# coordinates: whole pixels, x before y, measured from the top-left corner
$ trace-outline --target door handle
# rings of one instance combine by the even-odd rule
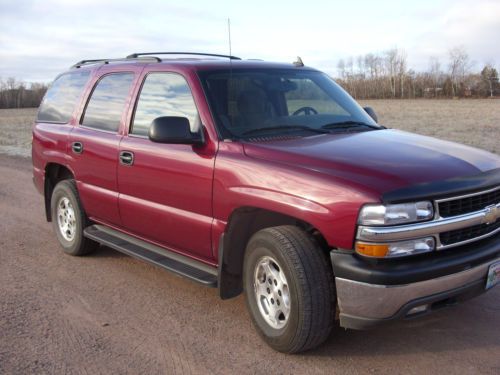
[[[71,148],[72,146],[72,151],[77,154],[81,154],[83,151],[83,144],[80,142],[73,142]]]
[[[120,163],[124,165],[130,166],[133,165],[134,159],[134,155],[132,152],[128,151],[121,151],[119,155]]]

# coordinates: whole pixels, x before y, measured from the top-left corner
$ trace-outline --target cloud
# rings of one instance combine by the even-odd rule
[[[214,1],[192,0],[188,2],[150,0],[139,3],[127,0],[102,1],[98,0],[74,1],[52,0],[39,1],[23,0],[10,1],[0,0],[0,77],[5,78],[11,76],[28,81],[49,81],[77,61],[86,58],[119,57],[134,52],[153,50],[174,50],[228,53],[227,17],[231,17],[233,54],[248,58],[292,62],[299,54],[306,63],[332,73],[339,58],[381,51],[397,46],[408,51],[409,66],[418,70],[426,69],[430,56],[438,56],[445,67],[449,48],[462,44],[478,64],[491,61],[500,62],[500,52],[495,37],[500,34],[500,2],[496,0],[460,0],[405,2],[395,0],[336,2],[290,0],[285,3],[256,0],[250,3],[230,1]]]
[[[430,56],[438,57],[442,62],[446,62],[448,58],[448,52],[452,47],[463,46],[475,62],[479,65],[489,62],[500,62],[500,49],[498,45],[497,37],[500,33],[500,1],[475,1],[472,7],[470,1],[451,1],[445,5],[446,10],[439,14],[435,14],[430,20],[431,27],[427,27],[425,32],[421,33],[415,40],[409,52],[410,59],[419,66],[425,68]]]
[[[209,13],[167,4],[162,2],[143,7],[121,2],[110,2],[104,6],[98,1],[92,0],[79,4],[54,0],[36,3],[24,1],[14,6],[10,3],[3,5],[0,14],[0,54],[2,58],[0,62],[0,76],[7,77],[12,76],[31,81],[48,81],[80,59],[122,57],[134,52],[163,49],[170,50],[217,50],[219,46],[208,34],[196,35],[186,32],[189,28],[206,27],[211,17]],[[157,8],[152,12],[152,5]]]

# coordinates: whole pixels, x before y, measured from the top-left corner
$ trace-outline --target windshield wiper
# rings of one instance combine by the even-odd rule
[[[285,125],[281,126],[274,126],[264,127],[253,129],[246,131],[241,134],[243,136],[255,134],[262,132],[277,130],[304,130],[308,131],[322,134],[326,134],[329,133],[328,131],[314,128],[302,125]]]
[[[373,129],[383,129],[383,127],[377,126],[358,121],[348,120],[349,121],[344,121],[327,124],[322,126],[321,129],[343,129],[354,128],[363,127]]]

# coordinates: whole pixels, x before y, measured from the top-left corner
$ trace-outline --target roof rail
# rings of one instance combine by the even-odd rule
[[[217,57],[228,58],[234,60],[241,60],[241,58],[235,56],[218,54],[205,53],[191,52],[147,52],[143,53],[134,53],[127,56],[127,58],[137,58],[141,56],[154,55],[184,55],[205,56]]]
[[[99,63],[108,64],[111,62],[115,62],[126,61],[134,60],[143,61],[141,60],[147,61],[151,61],[153,60],[157,62],[163,61],[159,58],[154,56],[147,56],[141,57],[137,56],[135,57],[120,58],[102,59],[98,59],[82,60],[73,65],[71,68],[79,68],[85,65],[95,64]]]

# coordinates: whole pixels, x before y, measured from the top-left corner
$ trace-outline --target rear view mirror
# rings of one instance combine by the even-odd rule
[[[149,139],[154,142],[160,143],[181,144],[202,144],[204,141],[201,128],[199,133],[191,133],[190,124],[188,118],[175,116],[165,116],[163,117],[159,117],[153,120],[149,130]]]
[[[378,118],[374,110],[370,107],[364,107],[365,112],[377,123],[378,123]]]

